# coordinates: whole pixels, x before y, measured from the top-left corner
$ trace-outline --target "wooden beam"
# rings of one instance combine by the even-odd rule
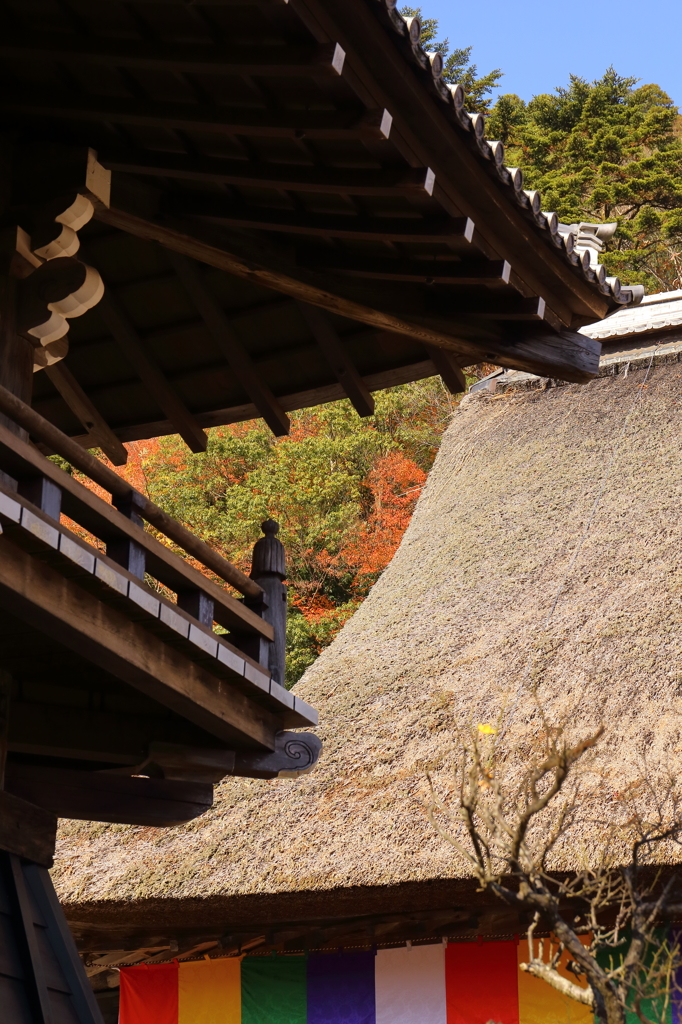
[[[434,346],[426,345],[425,347],[436,369],[449,391],[454,395],[466,392],[467,388],[466,379],[454,355],[445,349]]]
[[[69,408],[90,435],[93,447],[98,446],[115,466],[126,465],[128,454],[126,449],[96,408],[67,366],[60,362],[45,368],[45,372],[60,394]]]
[[[0,793],[0,850],[26,859],[46,867],[52,867],[56,838],[57,816],[39,805],[3,790]]]
[[[532,325],[522,331],[509,330],[493,322],[484,324],[473,319],[434,315],[431,311],[403,316],[395,312],[396,295],[392,285],[389,296],[376,284],[349,281],[333,274],[316,273],[298,267],[286,258],[286,253],[261,241],[217,231],[209,226],[185,221],[157,222],[128,211],[113,199],[110,209],[99,205],[95,213],[99,220],[139,237],[157,241],[171,249],[244,279],[383,330],[408,335],[426,343],[448,348],[460,356],[462,365],[485,361],[570,381],[583,382],[593,378],[598,372],[600,344],[584,335],[567,330],[558,335],[545,328],[539,331]]]
[[[276,113],[270,110],[236,110],[230,107],[121,98],[83,96],[77,99],[45,90],[31,95],[23,90],[15,95],[7,95],[0,105],[7,113],[18,115],[21,122],[28,117],[60,122],[66,120],[93,122],[108,122],[144,127],[206,132],[215,134],[298,139],[379,139],[388,137],[392,119],[386,110],[366,112],[356,107],[345,111],[330,111],[306,110]]]
[[[470,286],[482,285],[491,287],[509,284],[511,279],[511,267],[508,262],[500,260],[464,259],[458,261],[435,259],[411,260],[396,258],[370,258],[349,255],[320,248],[316,250],[309,249],[297,252],[297,263],[309,269],[322,268],[360,278],[407,282],[432,285],[439,284]]]
[[[305,321],[338,380],[360,417],[373,416],[375,405],[373,397],[349,356],[337,332],[324,311],[307,303],[298,302],[297,304]]]
[[[501,184],[488,161],[483,161],[462,131],[454,127],[452,106],[434,98],[425,80],[427,72],[420,72],[395,33],[387,30],[383,15],[362,0],[297,0],[297,10],[314,24],[321,37],[336,39],[347,51],[347,80],[366,103],[381,107],[389,103],[396,119],[391,140],[408,163],[432,167],[437,181],[434,197],[456,207],[475,222],[480,233],[499,257],[512,263],[535,294],[540,294],[570,327],[573,315],[592,313],[595,320],[606,316],[611,302],[566,261],[560,251],[554,249],[545,233],[530,221]]]
[[[36,922],[36,912],[27,887],[25,873],[27,866],[15,854],[4,859],[5,890],[3,903],[8,902],[14,913],[15,920],[10,922],[11,931],[15,933],[21,967],[23,995],[30,1007],[32,1024],[53,1024],[52,1001],[46,978],[46,968],[50,960],[44,955],[43,943],[39,941],[38,926],[43,921]]]
[[[200,314],[208,330],[219,349],[228,362],[235,376],[276,437],[289,434],[290,420],[271,390],[258,373],[251,358],[232,328],[226,315],[202,279],[197,264],[176,252],[168,250],[167,256]]]
[[[5,58],[42,63],[59,61],[68,65],[76,64],[166,72],[218,76],[294,76],[339,75],[342,71],[346,53],[336,45],[243,46],[231,43],[227,46],[180,44],[156,44],[129,39],[122,43],[101,38],[85,40],[76,36],[60,35],[42,35],[37,32],[28,36],[5,34],[0,42],[0,55]]]
[[[221,680],[147,630],[141,623],[131,621],[126,614],[96,598],[83,588],[11,542],[3,534],[0,538],[0,606],[109,674],[132,686],[229,745],[274,749],[276,732],[282,729],[281,718],[243,694],[226,679]]]
[[[273,638],[272,627],[224,589],[199,572],[167,546],[123,516],[111,505],[42,456],[25,442],[10,442],[10,431],[0,424],[0,460],[4,466],[10,466],[17,479],[33,476],[50,482],[61,493],[63,513],[93,534],[109,541],[130,541],[144,550],[147,569],[152,576],[175,592],[200,588],[214,602],[214,619],[227,629],[240,633],[251,633],[269,640]],[[253,588],[250,597],[257,597],[262,594],[261,588],[251,580]],[[200,554],[197,550],[189,553],[201,561]]]
[[[183,194],[171,193],[163,204],[164,210],[172,215],[198,217],[234,227],[326,237],[336,237],[357,240],[423,243],[459,241],[467,249],[473,239],[474,223],[466,218],[393,218],[354,216],[339,216],[255,207],[233,202],[222,196],[198,194]]]
[[[138,175],[244,186],[336,195],[341,194],[368,196],[379,196],[431,194],[434,179],[428,168],[347,169],[216,158],[142,150],[120,151],[105,148],[100,151],[100,161],[113,171]]]
[[[51,947],[66,985],[70,1004],[76,1020],[82,1024],[95,1024],[101,1020],[94,993],[86,978],[73,937],[69,929],[50,876],[46,869],[35,864],[26,864],[23,868],[24,876],[33,901],[41,918],[39,926],[43,934],[43,950],[46,944]]]
[[[43,705],[14,699],[9,734],[9,750],[17,754],[96,762],[106,765],[136,766],[146,759],[149,746],[152,741],[198,746],[201,742],[211,742],[215,747],[215,741],[190,723],[171,716],[163,709],[157,717],[151,715],[135,716],[128,713],[69,706]]]
[[[115,775],[97,772],[19,764],[9,764],[6,785],[9,793],[32,803],[58,817],[157,827],[178,825],[198,817],[211,807],[213,802],[213,787],[207,783]]]
[[[142,341],[132,323],[109,287],[100,301],[98,309],[105,324],[151,395],[174,425],[176,430],[194,453],[206,451],[208,438],[180,398],[174,391],[156,364],[146,351]]]
[[[430,359],[424,359],[417,363],[397,367],[364,377],[365,382],[371,392],[427,378],[438,373]],[[340,383],[336,382],[279,397],[280,402],[286,411],[294,411],[343,399],[347,397]],[[206,428],[257,418],[259,414],[253,403],[247,403],[204,413],[198,414],[199,421]],[[152,437],[156,437],[172,432],[172,425],[167,421],[154,421],[122,428],[121,435],[124,440],[136,440]],[[81,439],[73,438],[77,443],[81,443]]]
[[[12,442],[9,430],[0,424],[0,447],[3,465],[12,470],[17,477],[36,475],[51,479],[63,494],[63,512],[91,532],[104,538],[130,539],[146,549],[150,571],[174,590],[200,587],[211,593],[216,604],[232,601],[243,611],[236,614],[238,619],[251,619],[255,632],[268,631],[262,619],[250,612],[174,553],[113,509],[110,505],[52,463],[23,441]],[[140,514],[145,520],[206,567],[243,594],[258,599],[263,594],[260,587],[203,541],[130,486],[128,482],[65,435],[56,427],[0,386],[0,409],[95,482],[114,497],[128,502],[133,496]],[[167,572],[175,573],[175,582],[169,582]]]

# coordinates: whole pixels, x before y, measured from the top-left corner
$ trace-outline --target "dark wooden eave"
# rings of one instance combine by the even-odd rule
[[[576,332],[635,296],[586,264],[514,170],[504,167],[501,145],[485,141],[481,118],[471,118],[438,78],[438,62],[422,51],[414,21],[409,27],[387,0],[199,0],[190,6],[177,0],[110,0],[93,6],[80,0],[5,0],[0,10],[0,123],[12,171],[6,183],[6,220],[23,219],[30,233],[33,205],[70,184],[65,168],[79,148],[91,147],[112,174],[111,199],[82,232],[83,256],[102,273],[109,298],[71,324],[69,357],[70,389],[46,373],[36,375],[34,401],[42,413],[85,444],[124,441],[178,431],[195,452],[205,447],[205,427],[262,416],[276,434],[287,432],[289,411],[348,396],[362,416],[372,411],[371,391],[445,371],[450,387],[460,387],[459,367],[483,360],[572,381],[587,381],[597,370],[599,344]],[[83,393],[100,419],[88,419]]]

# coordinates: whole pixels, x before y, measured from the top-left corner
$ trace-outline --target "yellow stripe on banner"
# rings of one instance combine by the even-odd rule
[[[241,957],[229,958],[180,963],[178,975],[178,1024],[241,1024]]]
[[[593,1024],[593,1013],[589,1007],[563,995],[543,980],[536,978],[524,971],[519,970],[518,985],[519,1011],[519,1024]],[[570,959],[564,951],[559,967],[559,973],[571,981],[588,987],[574,975],[566,970],[565,964]],[[527,940],[522,940],[518,946],[518,964],[527,963],[529,959]],[[545,939],[545,961],[547,958],[547,943],[551,940]],[[588,937],[580,940],[586,945],[591,941]],[[536,939],[535,945],[536,957],[538,954],[538,943]],[[556,949],[555,939],[552,948]]]

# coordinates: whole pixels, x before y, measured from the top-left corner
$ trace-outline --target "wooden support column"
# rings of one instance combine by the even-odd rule
[[[0,671],[0,790],[4,789],[5,772],[8,748],[9,722],[9,713],[12,683],[12,679],[10,674],[4,671]]]
[[[16,274],[17,264],[17,227],[12,227],[0,232],[0,384],[6,388],[27,404],[31,403],[33,372],[33,360],[34,344],[26,338],[19,336],[16,331],[16,297],[18,278]],[[28,441],[28,433],[7,417],[0,415],[0,421],[16,435]]]
[[[279,525],[271,519],[267,519],[262,525],[264,536],[256,542],[253,553],[251,577],[260,585],[266,598],[256,608],[248,599],[245,603],[255,611],[259,611],[265,621],[272,625],[274,630],[274,638],[272,642],[259,638],[248,638],[252,644],[255,639],[259,649],[257,653],[249,651],[262,664],[269,668],[273,680],[283,686],[285,682],[286,655],[287,589],[283,582],[286,575],[286,561],[284,548],[276,535],[279,531]]]
[[[117,538],[107,543],[107,555],[130,572],[139,578],[144,580],[146,567],[146,558],[144,548],[128,538]],[[112,494],[112,502],[116,508],[132,522],[140,528],[144,528],[144,523],[139,510],[143,497],[136,492],[131,490],[128,496],[124,498]]]
[[[195,618],[204,625],[212,628],[214,620],[215,608],[214,602],[207,594],[200,590],[187,590],[178,592],[177,597],[177,603],[179,607]]]

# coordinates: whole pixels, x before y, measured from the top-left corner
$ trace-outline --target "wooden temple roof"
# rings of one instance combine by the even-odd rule
[[[262,416],[278,435],[287,431],[289,411],[348,396],[362,415],[372,412],[372,391],[439,373],[453,390],[460,390],[460,367],[482,360],[580,383],[597,373],[599,344],[576,330],[640,298],[637,290],[612,280],[553,213],[543,213],[539,193],[524,190],[521,171],[505,166],[503,144],[485,139],[484,117],[466,113],[462,89],[442,83],[442,58],[422,49],[419,20],[399,16],[393,0],[142,0],[4,0],[0,12],[0,129],[13,168],[3,194],[11,216],[65,185],[70,154],[90,148],[111,175],[110,199],[96,204],[95,218],[81,231],[81,258],[98,269],[106,285],[105,300],[71,323],[67,361],[35,375],[34,406],[62,430],[89,445],[106,436],[126,441],[178,431],[195,451],[206,447],[204,428]]]

